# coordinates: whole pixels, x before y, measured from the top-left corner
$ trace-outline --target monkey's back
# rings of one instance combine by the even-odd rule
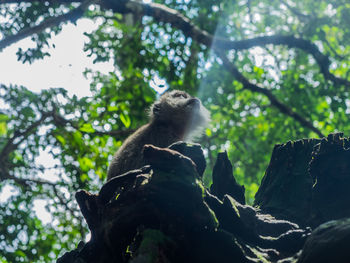
[[[116,153],[109,168],[108,173],[108,180],[114,177],[124,173],[128,171],[140,168],[145,164],[143,158],[142,151],[144,144],[151,144],[160,147],[166,147],[175,142],[182,139],[173,132],[174,128],[164,123],[151,122],[139,128],[134,134],[130,135]]]

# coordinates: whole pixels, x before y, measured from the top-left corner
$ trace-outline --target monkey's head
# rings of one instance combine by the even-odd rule
[[[183,91],[175,90],[164,94],[152,105],[151,110],[151,118],[153,122],[158,123],[163,123],[170,126],[174,127],[174,132],[178,132],[185,140],[192,136],[197,134],[201,129],[207,125],[210,119],[210,115],[207,109],[205,109],[201,102],[198,98],[194,97]]]

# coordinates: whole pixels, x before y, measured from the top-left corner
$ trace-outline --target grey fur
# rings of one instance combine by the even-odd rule
[[[192,138],[197,135],[199,131],[206,127],[210,119],[209,112],[202,105],[199,99],[191,96],[187,93],[179,90],[175,90],[164,94],[152,105],[150,112],[150,122],[139,128],[136,132],[129,136],[123,144],[115,154],[108,171],[108,180],[116,176],[124,173],[128,171],[142,167],[144,164],[142,156],[142,149],[145,144],[151,144],[160,147],[166,147],[175,142]]]

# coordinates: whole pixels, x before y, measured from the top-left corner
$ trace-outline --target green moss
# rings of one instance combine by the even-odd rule
[[[197,179],[195,179],[195,183],[192,183],[192,185],[199,187],[201,190],[203,199],[205,196],[205,188],[201,180]]]
[[[219,227],[219,222],[213,210],[208,207],[209,212],[212,219],[214,223],[214,227],[216,228]]]
[[[232,207],[235,211],[238,217],[240,217],[240,214],[238,209],[236,205],[236,201],[230,196],[227,195],[228,200],[229,200]]]
[[[266,259],[267,255],[263,253],[256,249],[249,246],[247,246],[250,250],[255,256],[259,261],[257,262],[266,263],[272,263]]]

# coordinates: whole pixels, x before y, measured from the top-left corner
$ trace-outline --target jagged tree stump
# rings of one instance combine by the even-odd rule
[[[205,168],[205,162],[200,145],[177,143],[167,148],[162,148],[146,145],[144,149],[144,157],[149,165],[116,177],[105,184],[96,196],[82,190],[75,195],[91,232],[91,240],[85,244],[80,244],[77,249],[67,253],[57,261],[61,263],[74,262],[138,262],[253,262],[304,263],[327,262],[348,263],[350,257],[347,247],[350,240],[350,223],[348,219],[326,222],[330,220],[350,216],[350,180],[349,167],[350,163],[349,140],[339,134],[332,134],[321,140],[307,139],[276,146],[261,186],[256,196],[255,207],[244,205],[244,188],[236,183],[232,174],[232,167],[226,155],[220,153],[214,173],[215,181],[210,193],[202,184],[201,177]],[[330,255],[324,252],[328,246]],[[323,238],[328,240],[321,242]]]

